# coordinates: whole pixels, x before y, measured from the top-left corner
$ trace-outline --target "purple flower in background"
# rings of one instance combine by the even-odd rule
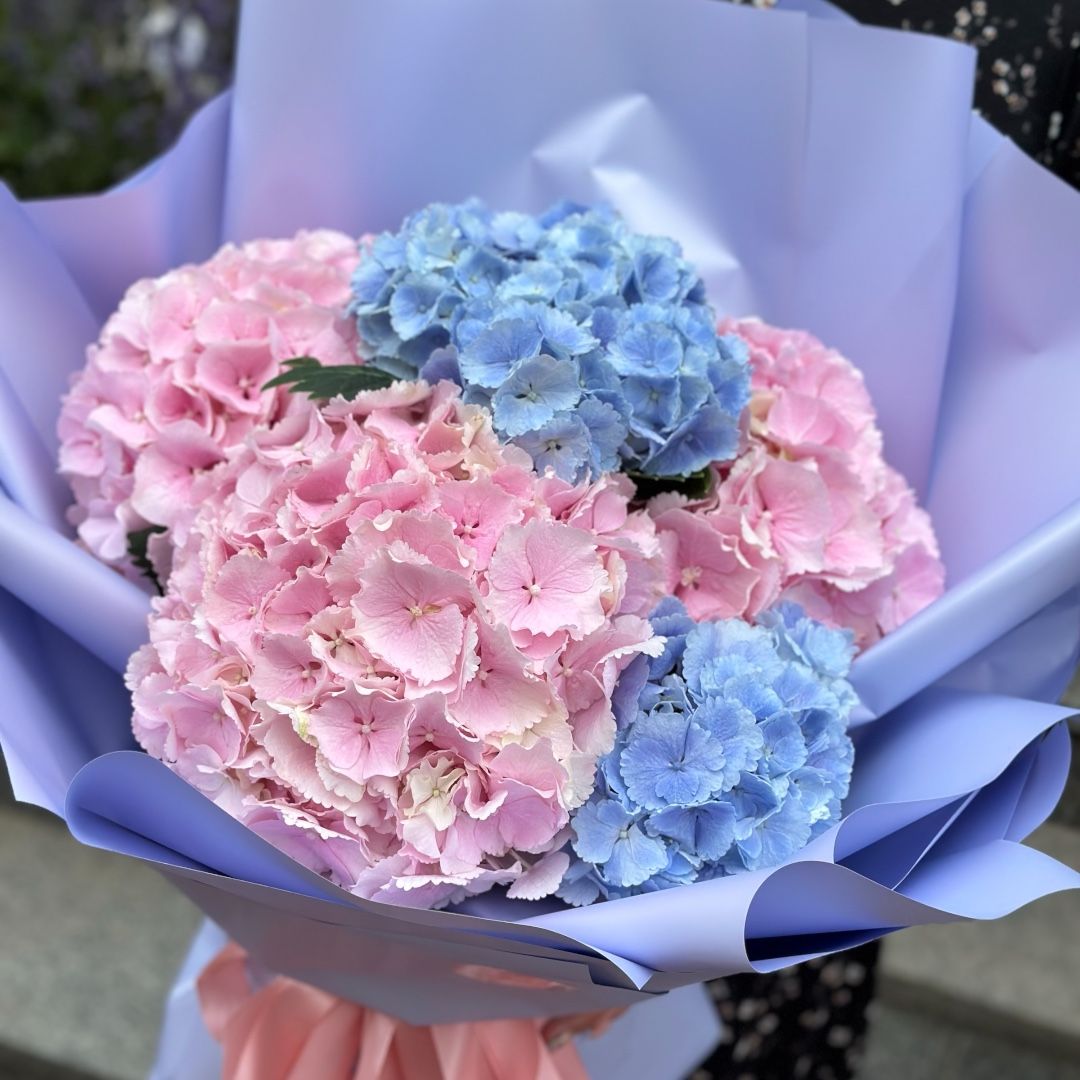
[[[96,190],[114,184],[169,145],[195,110],[227,86],[231,77],[238,4],[229,0],[179,0],[151,5],[133,0],[51,0],[47,2],[0,4],[0,132],[0,175],[21,194],[40,196]]]

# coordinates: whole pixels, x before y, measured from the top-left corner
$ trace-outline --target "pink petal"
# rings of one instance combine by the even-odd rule
[[[454,669],[462,648],[465,622],[463,611],[472,605],[467,584],[462,578],[433,566],[399,562],[382,550],[360,573],[362,592],[353,601],[357,628],[364,643],[372,653],[397,667],[408,677],[424,685],[446,678]]]
[[[524,872],[507,890],[508,898],[534,901],[542,899],[554,893],[559,886],[570,864],[569,855],[561,851],[547,853]]]
[[[601,597],[609,582],[593,539],[581,531],[535,519],[524,526],[511,527],[504,532],[492,557],[487,577],[489,590],[486,600],[493,617],[509,626],[512,630],[544,635],[564,630],[575,639],[583,637],[603,623],[605,617]]]
[[[248,643],[254,628],[255,621],[267,596],[286,579],[285,571],[255,553],[243,552],[229,559],[215,577],[212,589],[208,590],[205,611],[208,621],[227,637],[240,643]]]
[[[439,501],[442,512],[451,520],[454,533],[473,550],[477,567],[482,570],[487,567],[498,540],[507,527],[518,524],[523,518],[522,502],[505,491],[487,477],[471,481],[453,481],[439,487]]]
[[[350,688],[341,693],[324,699],[311,711],[308,732],[331,767],[342,774],[362,782],[373,776],[398,777],[405,765],[407,758],[409,722],[415,711],[409,702],[392,699],[382,694],[362,694]]]
[[[777,561],[768,559],[745,542],[738,515],[716,513],[704,519],[686,510],[674,509],[663,512],[657,519],[658,527],[673,534],[676,540],[674,594],[685,604],[690,615],[697,621],[720,618],[743,617],[762,607],[774,588],[758,589],[763,584],[777,583]]]
[[[267,634],[262,638],[260,647],[253,661],[250,681],[252,688],[260,699],[269,702],[309,705],[316,700],[325,689],[328,677],[324,664],[315,658],[306,642],[302,639],[280,634]]]
[[[756,480],[768,521],[769,538],[785,564],[785,572],[789,575],[818,572],[824,567],[826,541],[831,525],[829,494],[824,484],[815,471],[801,464],[779,460],[769,460]]]
[[[331,603],[331,594],[321,574],[316,573],[302,566],[293,580],[279,589],[267,605],[263,618],[264,627],[272,631],[295,634],[302,630],[312,618]]]
[[[505,627],[493,626],[482,620],[475,620],[479,646],[477,670],[448,708],[454,720],[476,735],[487,739],[498,734],[520,734],[561,710],[549,684],[532,673],[525,658],[514,646]]]

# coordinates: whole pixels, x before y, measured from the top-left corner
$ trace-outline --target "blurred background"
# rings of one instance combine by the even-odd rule
[[[1063,1080],[1080,1077],[1080,928],[1076,896],[1052,897],[999,923],[923,929],[888,939],[880,953],[866,950],[767,980],[732,980],[713,989],[726,1026],[725,1044],[700,1080],[841,1080],[852,1075],[872,1080]],[[0,770],[0,1080],[132,1080],[147,1075],[165,993],[198,920],[196,911],[156,875],[135,863],[78,846],[51,815],[14,803]],[[190,115],[229,83],[239,5],[229,0],[0,0],[0,178],[24,199],[104,190],[146,163],[173,141]],[[980,50],[976,105],[984,116],[1065,181],[1080,187],[1080,0],[841,0],[839,5],[863,22],[943,35],[972,44]],[[1074,765],[1070,786],[1053,818],[1033,839],[1036,845],[1080,869],[1080,770]],[[1080,680],[1065,699],[1080,709]],[[1073,748],[1080,746],[1080,727],[1073,725]]]

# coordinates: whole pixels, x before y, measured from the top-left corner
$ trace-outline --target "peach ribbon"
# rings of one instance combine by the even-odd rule
[[[281,975],[256,991],[249,982],[246,952],[231,942],[205,967],[198,980],[198,992],[205,1025],[223,1048],[222,1080],[505,1080],[589,1080],[572,1041],[554,1048],[545,1040],[545,1027],[550,1036],[550,1022],[539,1020],[501,1020],[416,1027]],[[572,1030],[584,1029],[570,1021]]]

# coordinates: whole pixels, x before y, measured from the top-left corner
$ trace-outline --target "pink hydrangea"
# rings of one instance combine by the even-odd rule
[[[263,391],[262,386],[279,371],[282,360],[307,354],[327,364],[357,363],[354,327],[342,314],[349,297],[349,280],[358,258],[356,241],[333,231],[313,231],[285,240],[262,240],[224,247],[202,266],[186,266],[134,285],[105,325],[63,403],[59,424],[61,470],[71,482],[76,500],[71,515],[81,541],[100,559],[130,573],[127,535],[150,525],[165,526],[180,543],[197,501],[197,479],[258,426],[277,419],[291,406],[285,390]],[[168,539],[159,538],[156,549],[167,565]]]
[[[882,457],[882,438],[862,375],[848,360],[807,333],[777,329],[754,319],[721,323],[720,332],[738,334],[750,349],[753,395],[746,415],[743,449],[733,464],[718,468],[712,495],[697,503],[672,495],[657,497],[650,508],[671,554],[669,586],[696,619],[752,616],[782,597],[800,601],[812,616],[831,625],[852,628],[859,648],[867,647],[938,597],[944,589],[944,574],[931,524],[906,482]]]
[[[149,640],[128,668],[137,738],[146,749],[274,844],[357,895],[429,906],[505,883],[514,897],[538,898],[555,890],[565,870],[568,813],[589,797],[598,757],[612,749],[615,731],[610,699],[619,672],[636,654],[660,649],[645,617],[664,591],[663,548],[648,514],[629,510],[630,484],[620,477],[574,486],[536,474],[526,453],[496,441],[488,411],[464,404],[453,384],[401,383],[320,407],[300,398],[278,423],[250,431],[241,447],[209,474],[201,510],[176,553],[166,596],[155,601]]]

